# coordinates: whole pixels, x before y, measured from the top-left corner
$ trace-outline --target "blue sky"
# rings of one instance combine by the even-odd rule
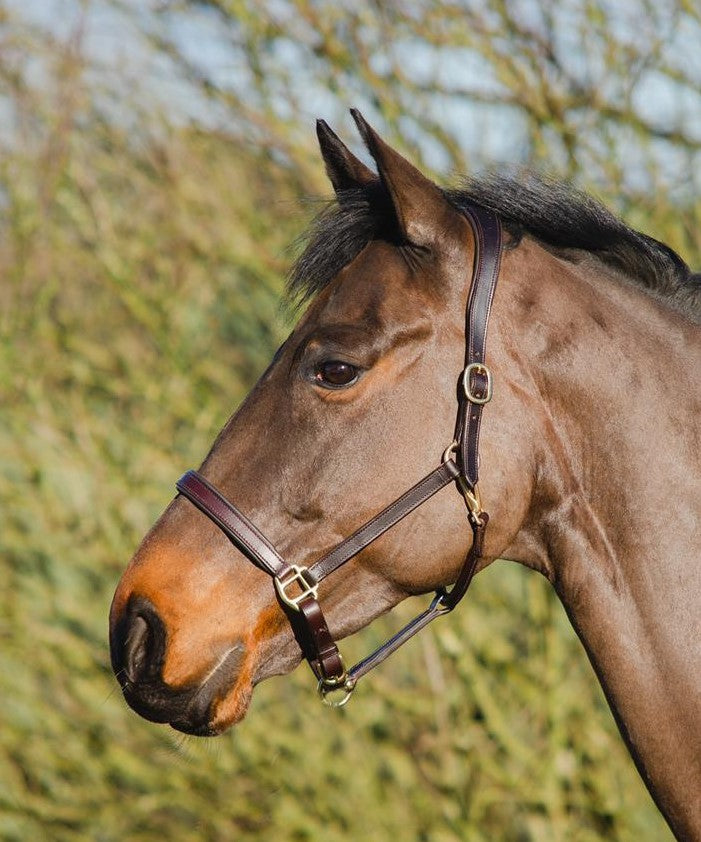
[[[110,90],[121,120],[130,120],[128,103],[159,103],[174,121],[193,120],[225,128],[232,117],[208,102],[179,75],[171,61],[148,47],[148,32],[167,38],[220,87],[250,91],[250,68],[223,31],[215,15],[206,11],[179,11],[180,4],[166,0],[4,0],[13,15],[58,38],[67,38],[82,21],[84,46],[97,85]],[[679,5],[675,0],[660,0],[657,19],[641,19],[646,7],[642,0],[609,0],[610,21],[619,39],[662,38],[664,61],[675,70],[697,81],[696,90],[672,81],[653,65],[641,69],[632,100],[639,116],[661,128],[678,126],[701,144],[701,21],[666,13]],[[477,164],[520,162],[526,153],[526,121],[517,109],[472,103],[456,97],[433,97],[429,107],[453,133]],[[383,120],[361,90],[349,90],[347,103],[329,92],[309,68],[307,49],[293,37],[277,44],[275,60],[293,69],[298,90],[293,103],[282,93],[275,102],[280,114],[306,127],[320,114],[344,130],[350,128],[346,107],[357,104],[381,126]],[[412,78],[436,79],[444,85],[459,87],[465,79],[486,93],[499,91],[499,84],[481,58],[464,50],[440,51],[414,40],[389,45]],[[642,152],[634,134],[619,138],[632,186],[643,187],[647,153],[653,155],[665,181],[699,192],[701,153],[690,158],[663,141],[652,145],[652,152]],[[595,74],[605,96],[622,74],[606,73],[605,56],[581,41],[581,18],[570,12],[578,7],[576,2],[559,4],[557,40],[570,75]],[[537,28],[544,0],[511,0],[524,18]],[[590,132],[592,149],[596,149],[599,114],[593,108],[578,115],[582,131]],[[446,161],[429,138],[422,138],[425,153],[435,169],[445,169]],[[279,0],[280,15],[289,14],[289,4]],[[373,57],[380,68],[384,57],[379,49]],[[414,132],[412,121],[406,120],[406,132]],[[555,168],[563,162],[554,160]]]

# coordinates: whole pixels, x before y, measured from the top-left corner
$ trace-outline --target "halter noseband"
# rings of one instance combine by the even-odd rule
[[[499,270],[501,247],[501,223],[494,213],[484,208],[473,206],[463,212],[473,229],[475,248],[472,280],[466,314],[466,356],[458,392],[458,408],[454,439],[444,453],[441,464],[415,485],[309,567],[288,564],[260,531],[246,517],[200,474],[190,470],[177,481],[177,490],[213,521],[248,560],[272,577],[279,601],[286,613],[296,638],[318,681],[318,688],[322,699],[333,706],[345,705],[360,678],[374,668],[411,637],[440,615],[450,612],[465,595],[483,552],[484,537],[489,517],[482,508],[478,487],[479,438],[482,408],[492,398],[492,377],[485,360],[487,326]],[[465,499],[473,538],[472,545],[456,581],[451,589],[439,588],[429,606],[378,649],[349,669],[345,668],[342,657],[326,623],[318,598],[319,583],[435,494],[454,481]]]

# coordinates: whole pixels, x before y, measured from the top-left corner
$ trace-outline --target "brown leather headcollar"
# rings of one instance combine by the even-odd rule
[[[457,417],[454,440],[445,451],[441,464],[415,485],[308,568],[287,563],[254,524],[197,472],[189,471],[177,481],[177,489],[216,524],[239,550],[254,564],[273,578],[278,599],[288,617],[297,640],[318,681],[319,693],[331,705],[345,705],[359,679],[435,618],[452,610],[466,593],[483,551],[484,536],[489,517],[482,508],[478,489],[479,441],[482,408],[492,397],[492,375],[486,364],[486,335],[493,296],[499,272],[501,249],[501,225],[497,215],[486,209],[474,205],[464,212],[474,232],[475,250],[472,280],[466,312],[466,343],[465,366],[460,376]],[[472,545],[456,581],[450,590],[439,588],[428,608],[369,656],[347,670],[334,639],[329,631],[318,598],[318,584],[450,482],[455,482],[465,499],[473,538]]]

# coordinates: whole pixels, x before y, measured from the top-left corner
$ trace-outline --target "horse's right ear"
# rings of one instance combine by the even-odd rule
[[[327,174],[340,201],[342,201],[344,192],[356,188],[364,186],[374,181],[378,181],[378,176],[355,156],[345,145],[324,120],[318,119],[316,125],[317,135]]]
[[[460,218],[460,214],[451,204],[442,190],[382,139],[368,123],[357,109],[350,110],[363,139],[378,168],[381,181],[393,206],[400,233],[407,242],[423,248],[443,247],[451,230],[456,231],[461,237],[464,226],[462,219],[459,231],[454,224]]]

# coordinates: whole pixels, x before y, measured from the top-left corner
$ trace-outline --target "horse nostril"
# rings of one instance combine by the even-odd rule
[[[111,650],[113,669],[122,684],[122,678],[133,684],[147,682],[159,676],[165,652],[166,634],[164,625],[153,605],[146,598],[132,596],[122,617],[115,625],[111,637]]]
[[[198,735],[212,735],[212,712],[216,704],[227,695],[238,679],[247,652],[242,640],[227,641],[210,647],[200,673],[192,676],[179,685],[165,683],[163,673],[168,637],[167,628],[156,607],[145,597],[132,593],[127,602],[113,608],[110,627],[110,650],[113,669],[128,705],[141,716],[153,722],[170,723],[176,728],[186,733]]]
[[[124,651],[124,666],[127,677],[132,683],[136,683],[142,673],[147,662],[149,643],[151,638],[149,625],[145,617],[139,615],[132,619],[127,635]]]

